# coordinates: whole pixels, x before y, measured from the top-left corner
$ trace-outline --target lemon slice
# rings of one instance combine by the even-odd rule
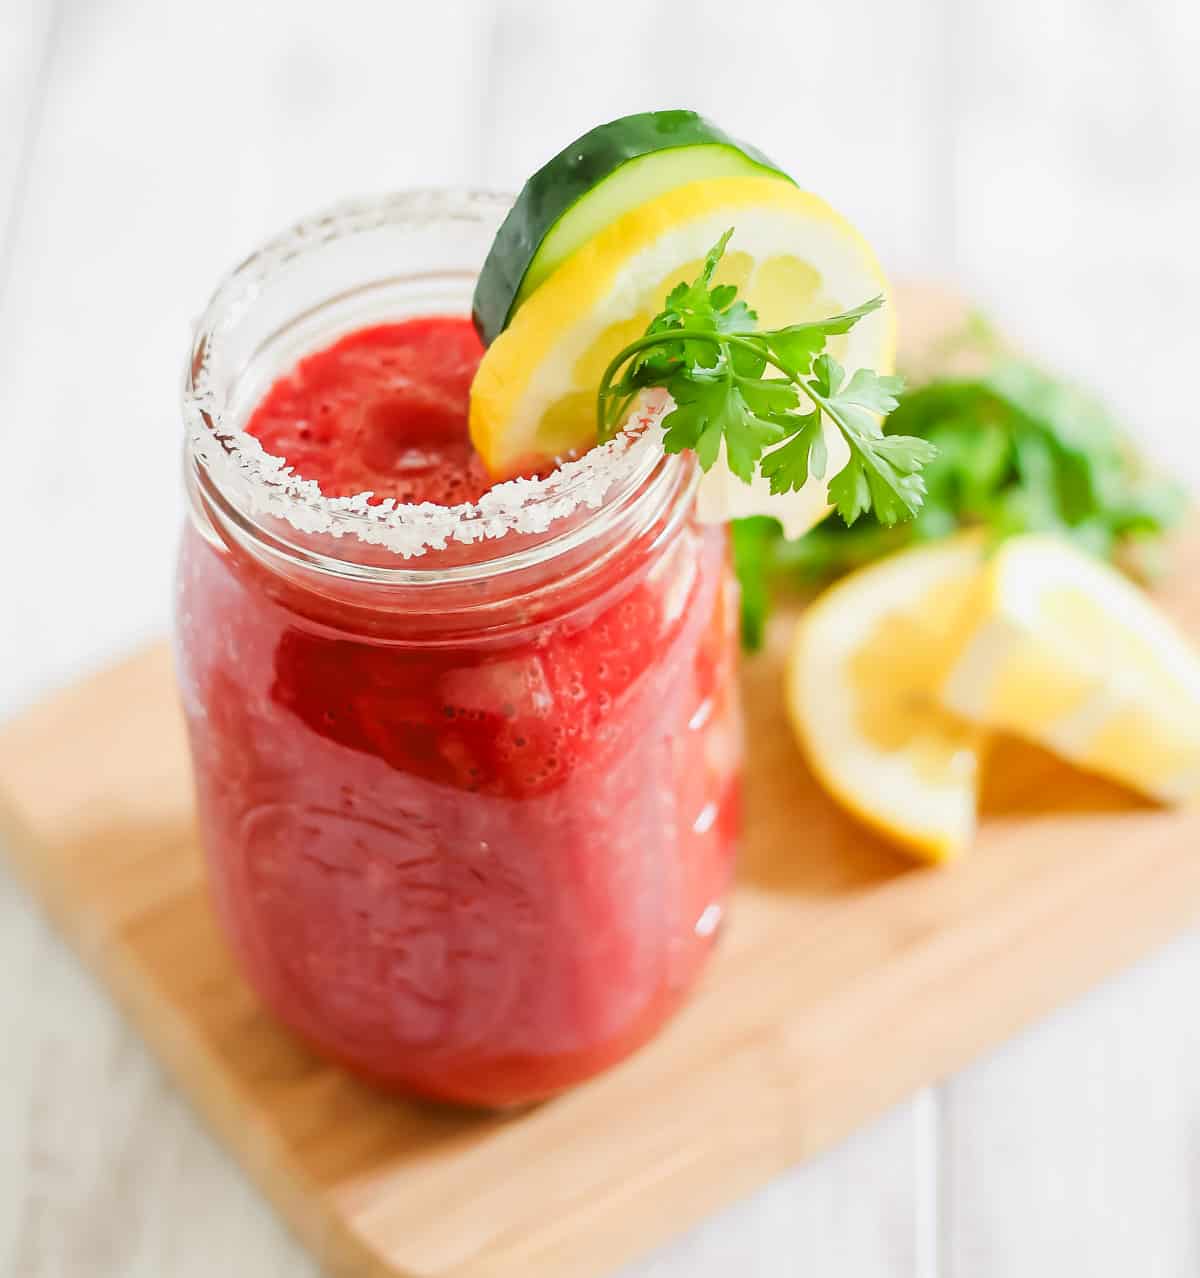
[[[970,845],[974,831],[982,733],[945,712],[937,698],[947,661],[952,658],[983,555],[978,540],[969,536],[901,552],[855,572],[820,596],[798,623],[789,657],[787,699],[793,726],[816,775],[839,802],[866,823],[923,858],[939,861],[954,858]]]
[[[471,390],[470,429],[474,445],[492,476],[505,477],[587,449],[595,440],[596,391],[608,362],[630,341],[643,334],[675,283],[696,278],[707,251],[731,225],[736,231],[716,274],[715,282],[734,284],[758,314],[760,327],[770,328],[836,314],[886,290],[886,282],[873,253],[858,233],[820,199],[768,175],[706,178],[674,188],[623,213],[571,254],[524,302],[484,354]],[[732,477],[721,462],[705,477],[700,500],[701,516],[714,521],[751,513],[774,514],[795,536],[826,513],[825,481],[812,481],[803,492],[771,497],[764,481],[748,487]],[[889,372],[894,358],[894,325],[887,307],[862,319],[850,333],[830,340],[830,350],[849,372],[864,366]],[[830,475],[842,466],[847,452],[839,433],[827,426]]]
[[[1147,595],[1110,566],[1052,537],[1032,535],[1009,540],[991,559],[981,577],[960,654],[952,664],[940,695],[944,704],[959,715],[1031,740],[1083,768],[1116,780],[1162,802],[1181,802],[1200,798],[1200,660],[1195,649]]]

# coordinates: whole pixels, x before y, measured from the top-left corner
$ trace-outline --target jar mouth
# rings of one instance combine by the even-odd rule
[[[450,506],[373,499],[373,493],[327,497],[316,482],[296,474],[285,458],[269,454],[245,428],[244,374],[261,350],[322,312],[341,310],[358,325],[395,317],[395,287],[420,283],[433,298],[452,284],[455,298],[473,283],[477,262],[436,262],[447,238],[476,238],[470,257],[481,256],[512,199],[499,193],[464,189],[416,189],[369,200],[347,201],[297,223],[262,246],[223,280],[197,323],[184,381],[182,414],[201,489],[211,489],[251,532],[303,556],[312,566],[361,567],[375,576],[397,557],[407,562],[394,570],[407,576],[431,572],[489,576],[558,551],[562,542],[578,543],[608,501],[641,487],[664,462],[661,421],[669,402],[662,392],[648,392],[631,417],[629,429],[541,478],[516,478],[496,485],[476,501]],[[468,564],[450,565],[439,551],[494,540],[496,553]],[[410,241],[419,266],[434,258],[434,269],[389,273],[391,250]],[[307,270],[312,275],[298,304],[294,297],[280,315],[272,292]],[[239,330],[251,312],[262,311],[267,330],[250,338]],[[378,550],[361,563],[366,547]]]

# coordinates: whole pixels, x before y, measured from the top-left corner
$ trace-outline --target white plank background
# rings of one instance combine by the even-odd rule
[[[1200,280],[1200,5],[1190,0],[604,0],[443,0],[439,3],[299,0],[0,0],[0,566],[0,713],[16,708],[165,628],[179,499],[176,387],[189,321],[221,272],[268,232],[340,195],[436,181],[512,186],[546,154],[598,119],[653,105],[693,104],[759,144],[861,225],[896,275],[922,272],[961,280],[1033,347],[1104,388],[1162,458],[1200,482],[1195,442]],[[1030,1278],[1063,1275],[1200,1277],[1200,935],[1192,935],[956,1077],[629,1270],[628,1278],[814,1275],[830,1278]],[[138,1043],[10,881],[0,880],[0,1273],[18,1278],[187,1278],[221,1272],[301,1278],[315,1271],[167,1085]]]

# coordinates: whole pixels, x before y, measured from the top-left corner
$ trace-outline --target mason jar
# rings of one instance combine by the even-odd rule
[[[242,429],[265,391],[300,358],[363,326],[413,315],[467,314],[476,274],[508,201],[486,193],[418,191],[340,207],[296,226],[255,253],[221,285],[197,326],[184,388],[189,510],[178,576],[177,663],[193,761],[199,828],[221,924],[246,978],[273,1013],[319,1051],[382,1085],[452,1101],[502,1107],[548,1096],[619,1060],[656,1032],[693,986],[722,920],[737,844],[741,739],[735,673],[734,603],[724,530],[696,521],[694,462],[663,455],[650,419],[542,479],[512,481],[455,508],[326,497]]]

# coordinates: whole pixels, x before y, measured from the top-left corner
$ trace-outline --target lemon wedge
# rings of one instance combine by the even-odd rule
[[[1053,537],[1028,534],[1005,543],[987,563],[974,592],[960,650],[940,691],[943,704],[958,716],[1023,737],[1088,770],[1119,781],[1159,801],[1174,803],[1200,798],[1200,660],[1195,649],[1147,595],[1110,566]]]
[[[499,479],[587,449],[595,441],[596,392],[607,364],[624,346],[643,333],[675,284],[698,275],[706,252],[730,226],[736,230],[714,280],[734,285],[758,314],[760,327],[771,328],[839,313],[887,290],[877,259],[860,235],[822,200],[772,176],[728,176],[695,180],[652,198],[620,215],[579,247],[536,288],[485,352],[471,389],[470,430],[474,446],[491,474]],[[751,513],[776,515],[794,537],[826,514],[825,481],[811,481],[801,492],[772,496],[764,480],[749,486],[734,478],[720,461],[703,479],[699,501],[700,516],[713,522]],[[861,366],[888,373],[894,359],[894,324],[887,306],[861,320],[850,333],[831,339],[830,350],[850,374]],[[848,454],[839,432],[827,425],[828,475],[840,469]]]
[[[965,536],[889,556],[852,574],[820,596],[797,624],[788,662],[787,701],[793,727],[817,777],[837,800],[864,822],[921,857],[939,862],[957,857],[974,837],[982,732],[948,713],[938,702],[938,690],[948,661],[952,660],[982,562],[981,544],[973,536]]]

